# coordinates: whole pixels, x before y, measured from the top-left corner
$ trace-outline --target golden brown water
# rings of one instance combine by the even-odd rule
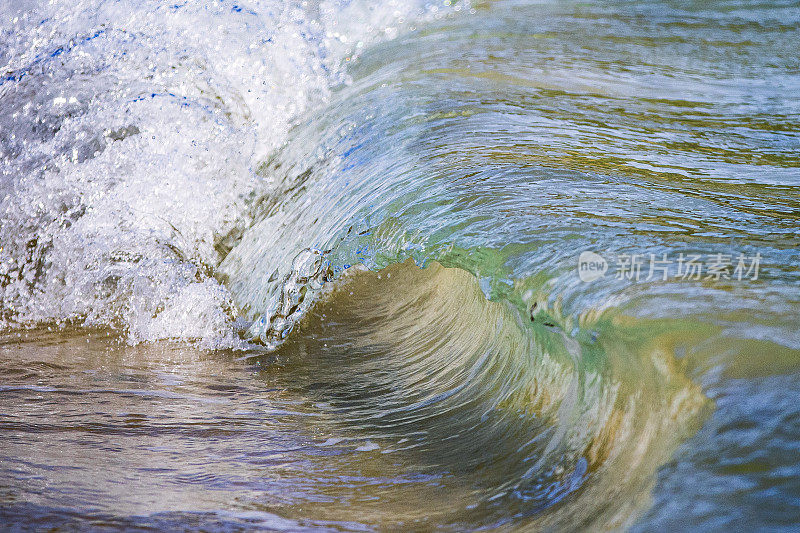
[[[0,525],[25,528],[364,530],[590,529],[673,530],[795,530],[800,522],[800,321],[800,197],[798,190],[800,139],[800,8],[791,0],[642,1],[338,2],[69,2],[0,2]]]

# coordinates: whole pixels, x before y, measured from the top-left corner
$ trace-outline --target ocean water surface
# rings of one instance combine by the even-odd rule
[[[800,524],[800,137],[800,6],[790,1],[331,1],[67,2],[3,1],[0,12],[0,527],[12,529],[395,530],[721,530],[795,530]]]

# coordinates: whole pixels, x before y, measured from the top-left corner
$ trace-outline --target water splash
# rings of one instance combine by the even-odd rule
[[[130,342],[172,338],[195,339],[210,347],[241,345],[235,326],[236,312],[227,289],[215,280],[214,269],[227,251],[224,238],[250,225],[251,204],[277,186],[273,177],[258,174],[259,165],[287,139],[287,132],[304,113],[326,103],[332,86],[348,81],[343,65],[368,44],[397,35],[418,22],[444,13],[420,2],[325,2],[309,4],[276,1],[179,3],[145,2],[95,2],[4,3],[0,31],[0,99],[4,110],[0,133],[0,279],[3,326],[69,323],[113,326],[125,331]]]

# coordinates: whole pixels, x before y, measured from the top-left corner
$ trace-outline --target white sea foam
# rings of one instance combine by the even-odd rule
[[[444,4],[369,1],[345,2],[216,1],[163,3],[158,1],[57,1],[47,2],[5,2],[0,8],[0,173],[0,273],[3,327],[65,321],[119,327],[132,343],[168,338],[194,339],[209,347],[237,346],[240,342],[233,326],[236,315],[228,290],[212,276],[224,253],[214,242],[245,224],[248,201],[266,194],[275,184],[254,169],[283,142],[297,117],[323,106],[333,87],[345,80],[345,61],[373,41],[389,38],[426,17],[439,16]]]

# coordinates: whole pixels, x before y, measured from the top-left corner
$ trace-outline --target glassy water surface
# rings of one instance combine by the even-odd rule
[[[0,344],[0,523],[41,527],[369,530],[582,529],[793,529],[800,520],[800,323],[799,216],[800,10],[793,2],[567,2],[387,3],[353,2],[162,5],[156,3],[5,6],[0,41],[2,124],[2,340]]]

